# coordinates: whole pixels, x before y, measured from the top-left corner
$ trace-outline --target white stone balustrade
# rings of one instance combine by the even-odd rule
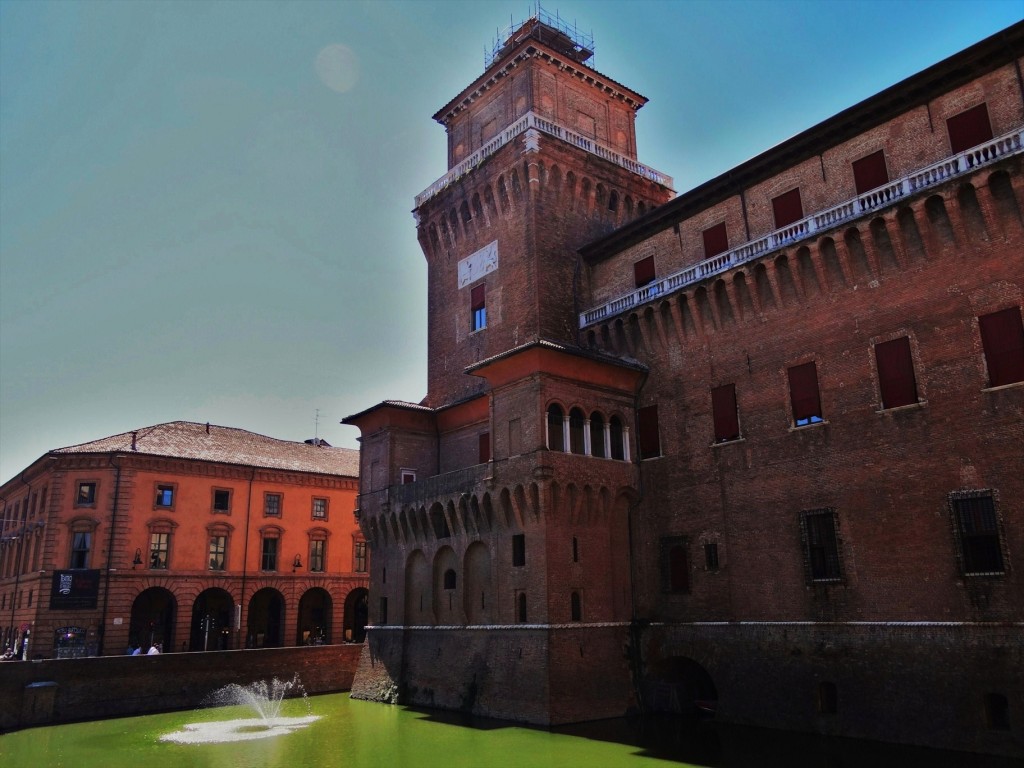
[[[1024,151],[1024,127],[936,163],[828,209],[813,214],[757,239],[678,271],[623,296],[581,313],[579,319],[580,327],[584,328],[638,306],[655,297],[676,291],[755,259],[765,254],[809,237],[818,232],[828,231],[871,212],[890,205],[902,198],[941,184],[951,179]]]
[[[564,141],[668,188],[672,188],[673,178],[623,155],[615,151],[564,127],[549,119],[541,117],[533,112],[529,112],[484,145],[415,197],[415,208],[419,207],[448,186],[474,169],[487,158],[525,131],[531,128]]]

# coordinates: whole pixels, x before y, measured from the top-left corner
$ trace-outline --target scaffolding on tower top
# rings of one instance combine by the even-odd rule
[[[594,45],[593,34],[582,32],[576,25],[560,18],[557,12],[553,15],[544,10],[537,2],[532,16],[524,21],[517,22],[511,21],[505,29],[497,31],[494,42],[490,50],[485,53],[485,70],[501,59],[516,46],[524,40],[531,38],[543,43],[569,58],[579,63],[585,63],[594,56]]]

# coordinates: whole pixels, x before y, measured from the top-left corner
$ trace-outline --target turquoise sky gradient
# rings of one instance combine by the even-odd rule
[[[419,400],[426,392],[426,274],[412,216],[413,197],[446,171],[446,135],[430,116],[483,71],[483,56],[500,28],[531,15],[528,2],[212,2],[0,0],[0,481],[7,480],[48,450],[164,421],[183,419],[238,427],[284,439],[312,438],[319,408],[319,435],[335,445],[356,446],[357,431],[338,421],[383,399]],[[670,2],[550,0],[543,7],[595,35],[595,69],[651,98],[638,115],[639,160],[673,176],[680,193],[1024,17],[1024,0],[957,2]]]

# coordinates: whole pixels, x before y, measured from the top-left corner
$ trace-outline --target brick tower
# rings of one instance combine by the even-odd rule
[[[631,697],[630,671],[622,653],[631,616],[627,515],[638,496],[631,441],[635,396],[646,370],[639,363],[581,349],[577,344],[581,263],[576,249],[672,198],[671,179],[637,162],[634,120],[646,98],[588,67],[593,42],[543,14],[509,30],[487,59],[485,72],[433,116],[447,128],[449,171],[416,199],[417,234],[428,265],[428,394],[420,404],[387,401],[345,420],[362,430],[360,522],[372,549],[372,631],[354,695],[460,709],[497,717],[552,723],[622,714]]]

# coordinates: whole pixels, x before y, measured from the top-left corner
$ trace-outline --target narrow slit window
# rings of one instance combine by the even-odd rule
[[[738,439],[740,435],[735,387],[734,383],[717,387],[711,390],[715,442],[724,442]]]
[[[471,330],[476,331],[485,328],[487,324],[486,297],[485,284],[480,284],[472,289],[471,294]]]
[[[637,413],[638,443],[641,458],[643,459],[660,456],[661,452],[657,405],[650,405],[639,409]]]

